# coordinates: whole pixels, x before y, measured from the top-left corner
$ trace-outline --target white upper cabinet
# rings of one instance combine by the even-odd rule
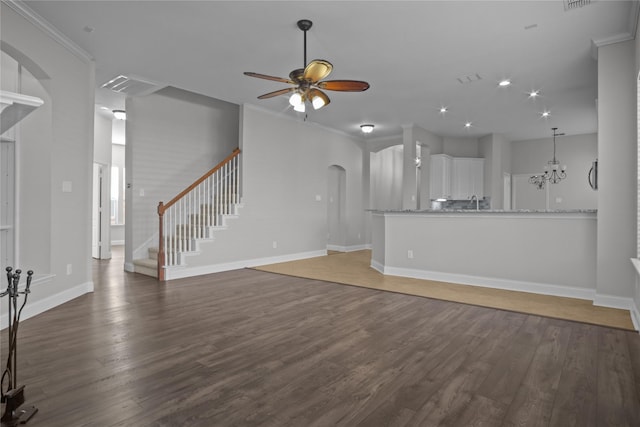
[[[451,199],[452,195],[451,188],[452,164],[452,157],[442,154],[438,154],[436,155],[431,155],[430,184],[430,195],[431,199],[437,199],[442,198]]]
[[[457,200],[463,200],[468,199],[474,195],[481,199],[484,195],[484,159],[480,158],[457,158],[442,154],[431,155],[430,193],[432,199],[443,198]]]
[[[458,200],[468,199],[474,195],[481,199],[484,195],[484,159],[478,158],[453,158],[452,163],[452,195],[453,199]]]

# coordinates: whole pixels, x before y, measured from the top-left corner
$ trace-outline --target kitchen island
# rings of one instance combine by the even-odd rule
[[[372,211],[372,255],[371,266],[384,274],[554,295],[585,299],[594,299],[596,286],[596,210],[565,210],[547,211],[525,210],[514,211],[494,210],[426,210],[422,211]]]

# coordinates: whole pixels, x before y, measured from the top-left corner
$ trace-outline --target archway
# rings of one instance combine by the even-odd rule
[[[327,195],[327,250],[346,251],[347,233],[346,210],[346,170],[342,167],[337,165],[333,165],[328,167],[328,175],[327,180],[328,184]]]

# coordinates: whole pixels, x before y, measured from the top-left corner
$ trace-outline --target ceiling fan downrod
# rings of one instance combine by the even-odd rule
[[[311,20],[306,19],[302,19],[297,22],[297,25],[299,29],[303,31],[304,35],[303,40],[304,45],[303,48],[304,56],[303,61],[304,59],[303,68],[302,66],[303,70],[307,65],[307,31],[311,28],[313,24]]]

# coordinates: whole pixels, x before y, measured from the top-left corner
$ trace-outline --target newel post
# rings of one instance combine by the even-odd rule
[[[157,209],[159,217],[159,240],[158,253],[157,272],[158,280],[165,281],[165,253],[163,233],[163,222],[164,206],[163,202],[159,202],[158,208]]]

